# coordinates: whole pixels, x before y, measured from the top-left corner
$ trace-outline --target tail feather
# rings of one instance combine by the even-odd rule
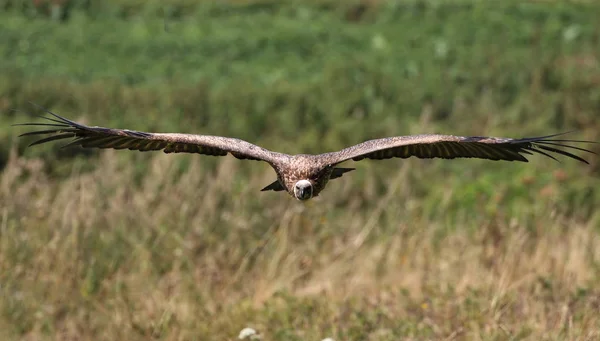
[[[334,168],[334,169],[330,177],[330,179],[335,179],[341,177],[344,173],[349,172],[355,170],[355,168]]]
[[[276,191],[282,191],[286,189],[280,184],[281,183],[277,180],[262,189],[260,190],[263,191],[267,191],[271,190]]]

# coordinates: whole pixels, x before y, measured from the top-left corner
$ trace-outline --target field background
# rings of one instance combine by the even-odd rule
[[[166,132],[189,132],[235,136],[287,153],[315,153],[335,150],[370,138],[419,133],[439,133],[520,137],[574,130],[573,138],[600,141],[600,5],[555,1],[287,1],[66,1],[0,1],[0,336],[1,340],[234,340],[243,327],[257,328],[265,340],[442,340],[596,340],[600,338],[600,157],[585,154],[590,166],[562,158],[560,163],[535,155],[528,164],[476,160],[386,160],[355,163],[356,171],[332,182],[320,197],[304,205],[284,194],[258,191],[276,178],[268,164],[195,155],[59,149],[60,142],[26,149],[31,140],[16,138],[28,128],[10,125],[33,120],[40,113],[28,100],[87,124]]]

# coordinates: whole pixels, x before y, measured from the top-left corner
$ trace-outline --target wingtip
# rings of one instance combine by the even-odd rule
[[[39,116],[39,117],[60,123],[71,125],[80,125],[75,122],[59,115],[44,107],[35,103],[34,103],[30,101],[27,102],[39,109],[42,110],[48,114],[49,114],[56,118],[58,120],[54,120],[44,116]]]

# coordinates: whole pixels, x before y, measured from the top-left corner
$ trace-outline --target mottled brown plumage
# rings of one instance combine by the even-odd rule
[[[271,151],[239,139],[217,136],[171,133],[151,133],[128,130],[86,126],[67,119],[46,110],[53,117],[42,117],[50,123],[26,123],[21,125],[50,127],[51,129],[29,132],[19,136],[42,135],[51,135],[30,144],[34,145],[61,139],[74,138],[67,146],[80,146],[86,148],[106,148],[145,151],[162,150],[166,153],[194,153],[217,156],[223,156],[230,154],[239,159],[257,160],[264,161],[271,165],[277,174],[277,180],[261,190],[285,191],[300,200],[306,200],[319,195],[330,179],[335,179],[354,169],[335,167],[340,163],[351,160],[401,158],[407,158],[413,156],[420,158],[478,158],[482,159],[529,162],[525,156],[538,153],[557,160],[551,153],[557,153],[582,162],[587,163],[584,159],[560,148],[592,153],[592,151],[566,143],[596,143],[598,142],[559,139],[553,138],[561,134],[539,137],[517,139],[485,137],[467,137],[437,134],[393,137],[371,140],[334,152],[315,155],[290,155]]]

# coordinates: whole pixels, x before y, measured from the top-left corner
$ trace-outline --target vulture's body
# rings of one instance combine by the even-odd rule
[[[561,134],[539,137],[514,139],[510,138],[476,137],[467,137],[435,134],[391,137],[371,140],[334,152],[315,155],[289,155],[268,150],[240,139],[218,136],[170,133],[151,133],[120,129],[87,126],[64,118],[46,110],[52,117],[42,117],[50,122],[38,123],[26,123],[21,125],[46,127],[50,129],[29,132],[21,135],[51,135],[31,144],[34,145],[61,139],[74,138],[67,146],[80,146],[86,148],[106,148],[145,151],[162,150],[166,153],[194,153],[218,156],[230,154],[239,159],[266,161],[276,172],[277,180],[261,190],[286,191],[299,200],[307,200],[316,196],[324,189],[330,179],[335,179],[354,169],[337,167],[340,163],[351,160],[401,158],[407,158],[413,156],[420,158],[478,158],[482,159],[527,162],[525,155],[540,154],[555,159],[551,153],[559,154],[586,163],[584,159],[570,151],[594,152],[568,143],[597,143],[588,141],[556,139]]]

